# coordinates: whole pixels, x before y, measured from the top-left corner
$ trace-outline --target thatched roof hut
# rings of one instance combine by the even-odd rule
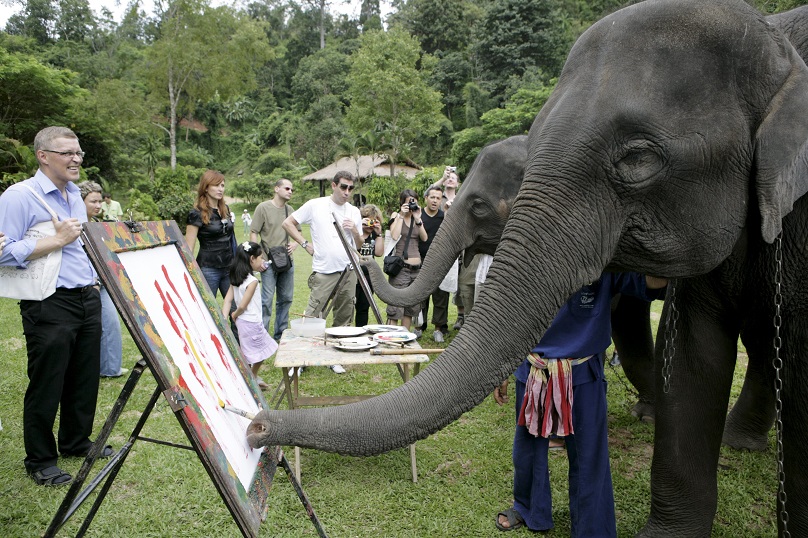
[[[319,181],[321,197],[325,195],[326,182],[330,182],[338,171],[344,170],[353,174],[361,181],[373,176],[389,177],[391,173],[391,164],[388,156],[383,154],[363,155],[355,159],[351,157],[343,157],[323,168],[303,177],[302,181]],[[403,174],[411,180],[422,169],[410,161],[405,160],[396,164],[394,168],[395,174]]]

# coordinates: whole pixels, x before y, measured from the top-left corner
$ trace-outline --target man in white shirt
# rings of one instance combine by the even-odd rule
[[[354,190],[354,177],[350,172],[340,171],[334,177],[331,184],[332,192],[331,196],[310,200],[289,216],[283,223],[283,227],[291,238],[298,243],[313,257],[312,270],[308,283],[311,293],[305,314],[311,316],[321,315],[324,305],[338,281],[342,272],[350,265],[350,260],[337,234],[332,213],[341,221],[340,225],[351,247],[355,249],[362,244],[361,231],[361,216],[359,210],[349,202]],[[333,326],[346,326],[351,324],[353,318],[356,286],[356,274],[351,269],[334,299],[333,314]],[[310,224],[312,240],[310,244],[298,229],[300,224]],[[331,368],[336,373],[343,373],[344,369],[338,364]]]

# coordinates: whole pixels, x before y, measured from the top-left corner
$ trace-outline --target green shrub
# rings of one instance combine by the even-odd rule
[[[185,233],[189,211],[194,207],[195,197],[186,191],[185,193],[173,193],[164,197],[156,204],[158,215],[160,219],[176,221],[183,233]]]
[[[136,221],[143,221],[158,220],[159,216],[159,210],[151,195],[138,189],[131,189],[127,194],[129,201],[125,218],[129,220],[129,212],[131,212],[131,218]]]
[[[292,166],[292,158],[284,151],[270,150],[266,152],[257,160],[256,167],[259,172],[263,174],[272,174],[277,168],[287,169]]]
[[[385,219],[394,211],[400,209],[399,196],[402,191],[407,188],[412,188],[411,183],[403,174],[397,174],[394,178],[374,176],[371,180],[366,182],[363,188],[363,194],[366,196],[368,203],[376,204],[381,209]]]

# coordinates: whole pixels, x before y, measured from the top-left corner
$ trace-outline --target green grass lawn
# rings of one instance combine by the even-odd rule
[[[512,467],[510,454],[514,419],[512,406],[499,407],[490,398],[443,430],[416,444],[419,482],[411,483],[407,448],[369,458],[353,458],[304,449],[302,483],[328,534],[334,537],[409,537],[418,536],[487,537],[500,536],[493,523],[495,514],[511,504]],[[192,452],[137,441],[87,534],[102,537],[132,536],[233,537],[241,535],[198,458]],[[25,346],[16,302],[0,298],[0,347],[3,359],[0,394],[0,537],[38,536],[46,529],[68,488],[36,487],[23,470],[22,405],[26,382]],[[637,422],[628,412],[633,400],[621,369],[608,367],[611,453],[619,536],[633,536],[642,526],[649,510],[653,426]],[[773,536],[776,532],[775,515],[776,473],[772,439],[766,453],[743,453],[722,448],[719,472],[719,505],[712,536],[729,537]],[[301,391],[308,395],[383,393],[401,382],[394,366],[355,366],[339,377],[326,368],[309,368],[303,375]],[[279,471],[271,491],[268,518],[261,528],[260,536],[317,536],[283,471]],[[565,451],[551,452],[555,528],[548,536],[569,536]],[[125,442],[157,384],[146,372],[110,439],[117,449]],[[187,445],[185,436],[168,405],[161,399],[141,435]],[[312,259],[300,249],[295,253],[296,289],[292,312],[303,312],[309,294],[306,284]],[[95,427],[98,432],[124,384],[124,379],[102,379]],[[128,333],[124,338],[124,366],[131,367],[140,356]],[[91,502],[87,502],[59,536],[74,536]],[[746,364],[745,355],[740,354],[733,387],[733,401],[740,391]],[[260,373],[273,387],[281,378],[270,363]],[[62,459],[59,464],[74,475],[79,470],[81,459]],[[426,347],[436,346],[429,331],[420,342]],[[452,306],[450,322],[456,317]]]

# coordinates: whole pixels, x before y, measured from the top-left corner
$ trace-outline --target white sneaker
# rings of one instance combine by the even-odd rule
[[[444,338],[443,334],[440,330],[436,330],[433,335],[433,338],[436,343],[440,343],[444,342]]]
[[[342,374],[346,373],[346,371],[343,366],[339,364],[335,364],[335,365],[330,366],[331,370],[335,373],[338,374]]]
[[[295,369],[294,367],[288,369],[288,376],[291,377],[293,377]],[[297,373],[299,377],[302,374],[304,367],[303,368],[302,366],[297,368]]]

